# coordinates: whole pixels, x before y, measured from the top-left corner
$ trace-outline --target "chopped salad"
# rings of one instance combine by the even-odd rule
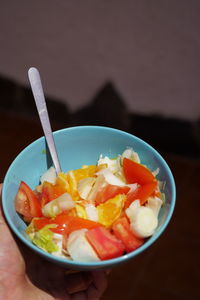
[[[161,207],[164,203],[164,195],[161,191],[161,183],[156,177],[159,171],[158,169],[153,171],[149,169],[141,163],[139,155],[133,149],[129,148],[115,158],[100,155],[96,165],[84,165],[79,169],[61,172],[57,175],[54,166],[47,170],[40,178],[40,183],[33,191],[25,182],[21,181],[15,200],[15,206],[16,210],[23,218],[28,225],[26,229],[26,234],[32,242],[40,248],[54,255],[81,262],[93,262],[115,258],[135,250],[143,244],[147,238],[153,235],[158,225],[158,215]]]

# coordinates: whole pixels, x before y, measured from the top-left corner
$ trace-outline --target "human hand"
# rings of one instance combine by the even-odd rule
[[[66,269],[62,267],[53,264],[34,253],[27,247],[21,244],[21,242],[15,239],[6,223],[1,207],[1,200],[0,202],[0,299],[4,299],[9,300],[13,299],[18,300],[81,300],[95,300],[100,299],[107,285],[106,273],[103,271],[79,272],[66,275]],[[0,195],[2,186],[0,185]]]

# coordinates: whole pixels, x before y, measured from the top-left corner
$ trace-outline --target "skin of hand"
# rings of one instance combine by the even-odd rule
[[[9,300],[13,299],[18,300],[80,300],[95,300],[100,299],[107,286],[107,280],[106,276],[107,272],[103,271],[67,273],[65,268],[53,264],[34,253],[27,247],[21,244],[21,242],[13,236],[6,222],[0,204],[0,286],[0,299],[4,299]],[[0,195],[1,193],[2,185],[0,185]]]

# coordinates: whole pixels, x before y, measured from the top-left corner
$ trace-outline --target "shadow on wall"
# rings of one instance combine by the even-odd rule
[[[130,113],[125,106],[125,102],[122,97],[117,91],[113,84],[109,82],[98,91],[96,95],[89,105],[79,110],[71,116],[72,125],[99,125],[108,126],[123,130],[133,134],[143,139],[161,152],[170,152],[194,157],[200,157],[200,122],[191,122],[174,118],[169,118],[158,115],[149,115],[134,113]]]
[[[79,110],[72,115],[72,125],[92,125],[107,126],[112,127],[126,131],[131,131],[131,120],[130,115],[127,109],[124,101],[120,94],[116,90],[114,86],[109,82],[99,90],[94,98],[89,105]]]
[[[90,125],[107,126],[123,130],[133,134],[145,140],[162,153],[166,152],[189,156],[193,158],[200,158],[200,119],[194,122],[172,118],[168,118],[158,115],[148,115],[129,112],[122,97],[113,84],[109,81],[101,88],[90,102],[90,104],[72,114],[66,105],[57,99],[47,98],[47,104],[53,130],[61,129],[65,127],[83,125]],[[0,92],[1,96],[0,109],[11,112],[15,114],[34,119],[39,119],[31,90],[5,78],[0,78]]]
[[[0,92],[1,96],[0,109],[14,113],[21,116],[31,118],[33,119],[38,118],[38,115],[35,103],[33,97],[31,89],[23,86],[13,81],[7,79],[0,76]],[[58,100],[49,97],[46,99],[50,118],[52,122],[54,130],[61,128],[61,124],[65,124],[65,126],[69,126],[69,121],[70,117],[69,115],[69,111],[65,104]]]

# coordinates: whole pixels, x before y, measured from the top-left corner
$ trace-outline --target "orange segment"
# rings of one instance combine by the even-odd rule
[[[56,185],[60,186],[61,187],[67,191],[69,188],[69,184],[67,178],[67,174],[63,173],[65,172],[62,172],[58,173],[58,175],[56,179]]]
[[[77,182],[82,179],[89,177],[93,177],[95,174],[97,167],[95,165],[91,165],[89,166],[84,166],[80,169],[75,170],[73,171],[75,178]]]
[[[108,200],[102,204],[98,205],[97,208],[99,220],[99,223],[103,224],[106,227],[110,227],[115,220],[120,216],[124,205],[125,199],[126,201],[126,196],[122,194],[120,194],[111,199]]]
[[[74,171],[70,171],[67,173],[67,177],[69,185],[69,192],[74,200],[76,201],[79,200],[80,197],[79,197],[77,189],[77,181],[74,174]]]
[[[90,165],[92,166],[84,166],[80,169],[75,169],[77,170],[70,171],[66,174],[67,180],[67,181],[69,184],[69,188],[68,192],[72,195],[73,199],[76,201],[80,199],[77,188],[78,183],[80,180],[85,178],[94,176],[96,171],[96,166],[94,165]]]

